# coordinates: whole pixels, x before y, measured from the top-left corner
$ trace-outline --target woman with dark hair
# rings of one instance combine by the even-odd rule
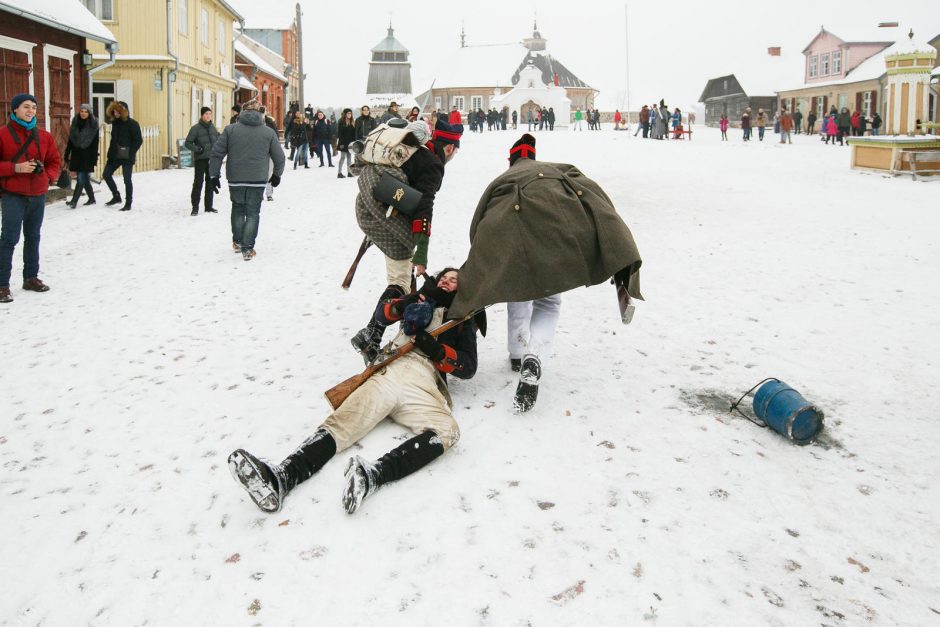
[[[356,127],[352,111],[349,107],[343,110],[340,120],[337,125],[337,147],[339,155],[338,170],[337,178],[353,177],[348,169],[352,162],[352,158],[349,147],[356,139]],[[346,173],[345,177],[342,172],[344,164],[346,164]]]
[[[332,160],[331,137],[331,130],[329,121],[326,117],[322,110],[318,110],[312,123],[313,146],[314,150],[320,161],[320,167],[324,167],[324,147],[325,149],[329,167],[334,167]]]
[[[293,169],[297,169],[298,165],[302,164],[304,168],[309,168],[308,161],[308,138],[307,133],[309,124],[307,120],[299,110],[295,115],[290,126],[289,137],[291,148],[293,155]]]
[[[91,205],[96,203],[90,179],[90,175],[96,166],[99,154],[99,124],[93,114],[91,105],[82,104],[72,121],[67,145],[65,151],[64,157],[70,171],[76,172],[76,186],[71,201],[66,203],[69,208],[75,209],[83,190],[87,193],[88,198],[84,205]]]
[[[413,122],[417,121],[420,117],[420,108],[414,105],[410,111],[407,117],[408,122]]]

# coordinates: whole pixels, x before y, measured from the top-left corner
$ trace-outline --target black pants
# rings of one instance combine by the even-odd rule
[[[112,174],[121,167],[125,188],[124,200],[129,204],[133,198],[133,192],[132,175],[134,164],[127,160],[107,160],[103,174],[103,178],[113,196],[120,196]]]
[[[198,209],[200,193],[205,187],[204,200],[204,208],[207,210],[213,208],[213,200],[214,194],[211,186],[209,174],[209,159],[199,159],[194,161],[194,178],[191,195],[191,206]]]

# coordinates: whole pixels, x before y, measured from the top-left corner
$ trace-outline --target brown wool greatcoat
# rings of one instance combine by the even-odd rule
[[[449,317],[458,318],[482,306],[494,303],[531,300],[559,293],[578,287],[598,284],[619,273],[625,278],[629,295],[641,300],[639,281],[640,256],[631,232],[602,188],[572,165],[519,159],[488,186],[478,204],[470,228],[471,247],[468,258],[460,270],[460,288],[449,311]]]

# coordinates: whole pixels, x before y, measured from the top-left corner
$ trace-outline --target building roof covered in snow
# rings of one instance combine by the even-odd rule
[[[581,88],[592,89],[589,85],[579,78],[558,60],[549,53],[529,52],[516,69],[512,76],[513,85],[518,84],[520,72],[526,68],[530,62],[542,72],[542,79],[545,84],[554,84],[556,76],[558,86],[568,88]]]
[[[56,29],[103,43],[116,43],[116,37],[85,6],[80,0],[0,0],[0,11],[22,16],[28,19]]]
[[[391,24],[390,24],[387,30],[387,36],[371,49],[371,52],[375,53],[380,52],[395,52],[408,54],[409,50],[394,36],[394,30]]]
[[[273,76],[282,79],[286,84],[287,80],[284,75],[285,69],[285,65],[283,58],[279,57],[276,53],[266,48],[245,35],[240,35],[236,37],[234,45],[236,53],[244,58],[259,70]],[[276,66],[264,57],[273,55],[281,61]],[[262,48],[270,54],[265,54],[260,49]]]

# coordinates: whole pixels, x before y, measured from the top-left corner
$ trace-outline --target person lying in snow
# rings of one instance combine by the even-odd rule
[[[396,347],[414,339],[417,349],[390,363],[385,370],[371,377],[345,400],[300,447],[279,464],[269,463],[242,449],[235,450],[227,459],[232,474],[262,511],[272,514],[280,509],[287,494],[318,471],[336,454],[355,444],[386,417],[412,430],[416,435],[373,463],[355,455],[346,464],[342,503],[348,513],[354,513],[364,500],[384,484],[403,478],[431,462],[459,440],[459,428],[452,414],[452,403],[447,389],[446,373],[466,380],[473,377],[477,369],[476,323],[470,320],[446,331],[436,338],[427,332],[441,325],[458,287],[458,270],[446,267],[435,279],[427,281],[416,294],[379,303],[374,318],[384,326],[401,320],[401,328],[393,343]]]

